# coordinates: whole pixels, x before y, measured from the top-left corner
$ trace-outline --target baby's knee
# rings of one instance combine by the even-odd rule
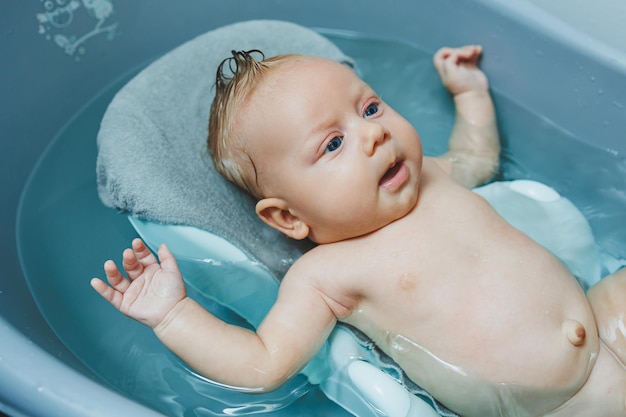
[[[596,303],[597,304],[603,301],[621,302],[626,301],[626,268],[623,268],[607,276],[602,279],[587,292],[587,296],[592,304]]]
[[[587,292],[587,297],[596,318],[596,322],[604,322],[608,318],[612,319],[616,317],[624,316],[626,312],[626,268],[624,268],[604,278]]]
[[[626,365],[626,324],[624,320],[626,316],[626,267],[605,278],[589,290],[587,295],[590,303],[593,310],[600,337],[607,346],[622,363]]]

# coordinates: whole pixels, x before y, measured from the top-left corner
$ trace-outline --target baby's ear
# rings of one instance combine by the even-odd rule
[[[264,222],[292,239],[301,240],[305,238],[309,235],[309,226],[303,222],[289,211],[287,203],[283,200],[279,198],[266,198],[259,201],[256,206],[256,213]]]

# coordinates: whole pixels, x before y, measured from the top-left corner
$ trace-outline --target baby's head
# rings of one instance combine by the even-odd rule
[[[223,61],[217,72],[216,95],[211,111],[209,127],[209,147],[217,169],[228,179],[258,198],[256,212],[265,222],[292,238],[301,239],[308,237],[317,243],[329,243],[370,233],[403,216],[416,205],[422,157],[419,137],[411,125],[378,97],[375,92],[350,69],[332,60],[299,55],[285,55],[263,60],[260,51],[233,52],[233,57]]]
[[[215,86],[215,97],[210,111],[208,145],[215,167],[223,176],[255,197],[262,198],[255,179],[254,165],[246,151],[246,144],[236,126],[241,122],[238,117],[250,97],[262,80],[273,67],[292,58],[292,55],[283,55],[268,59],[264,59],[263,52],[256,50],[249,51],[231,51],[233,56],[222,61],[217,70]]]

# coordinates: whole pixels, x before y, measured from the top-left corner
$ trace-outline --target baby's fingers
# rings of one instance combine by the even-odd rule
[[[434,64],[436,68],[440,73],[444,71],[444,65],[446,60],[450,57],[454,50],[451,48],[447,47],[443,47],[438,50],[435,54],[433,58]]]
[[[123,252],[123,267],[131,280],[133,280],[140,276],[148,266],[159,263],[156,258],[146,246],[142,240],[137,238],[132,241],[132,250],[128,249]]]
[[[130,283],[121,273],[116,265],[112,260],[107,260],[104,265],[104,269],[107,280],[111,287],[113,287],[117,292],[123,293],[127,290],[130,285]]]
[[[113,288],[106,284],[105,282],[98,278],[93,278],[90,283],[93,289],[105,299],[115,307],[119,310],[120,309],[123,297],[121,293],[117,291]]]
[[[175,258],[169,249],[166,244],[162,244],[158,250],[158,255],[161,262],[161,266],[164,271],[179,273],[179,269]]]
[[[457,49],[457,53],[458,59],[469,61],[473,61],[477,60],[480,56],[482,52],[482,47],[479,45],[468,45]]]
[[[482,47],[478,45],[468,45],[463,47],[457,48],[444,47],[438,50],[434,56],[434,64],[437,70],[441,73],[445,73],[452,69],[463,61],[464,62],[476,62],[482,53]]]

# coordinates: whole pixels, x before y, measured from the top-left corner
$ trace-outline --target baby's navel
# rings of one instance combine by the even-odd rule
[[[584,342],[586,337],[586,333],[585,329],[583,325],[577,321],[572,319],[565,319],[562,325],[562,330],[565,335],[571,344],[575,346],[581,346]]]

